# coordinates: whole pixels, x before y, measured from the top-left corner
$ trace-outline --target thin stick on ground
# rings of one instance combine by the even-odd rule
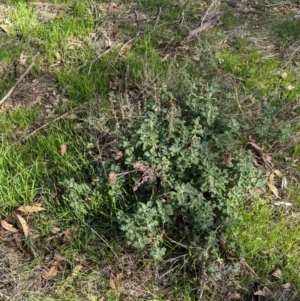
[[[160,19],[160,17],[162,9],[163,8],[159,7],[159,10],[157,15],[155,19],[155,23],[153,28],[149,34],[150,35],[154,32]]]
[[[138,31],[135,37],[134,37],[129,40],[124,44],[123,45],[118,53],[119,56],[123,51],[124,48],[130,43],[138,37],[140,33],[140,24],[138,16],[138,12],[135,10],[136,21],[138,25]]]
[[[26,140],[33,136],[38,132],[45,128],[51,124],[65,117],[70,114],[70,113],[74,111],[72,110],[73,111],[69,111],[59,116],[44,124],[38,128],[27,135],[20,140]]]
[[[91,70],[93,65],[96,61],[101,59],[104,55],[110,52],[114,49],[116,48],[112,46],[111,47],[97,56],[90,64],[88,72],[88,76],[91,72]],[[82,65],[81,67],[83,67]]]
[[[195,29],[189,32],[189,33],[186,39],[189,41],[193,39],[200,33],[206,30],[211,27],[219,21],[222,16],[223,16],[224,12],[221,11],[216,13],[213,15],[219,5],[220,0],[214,0],[210,5],[206,11],[201,21],[200,26],[199,26]]]
[[[209,14],[213,14],[211,13],[216,10],[216,8],[219,4],[219,0],[216,0],[212,2],[207,10],[204,15],[201,21],[200,27],[202,27],[204,22],[207,21],[206,19]]]
[[[31,69],[33,67],[34,63],[32,63],[20,77],[17,81],[12,87],[9,91],[0,101],[0,105],[1,105],[5,102],[4,101],[8,99],[18,84],[24,79]]]
[[[184,25],[189,31],[190,32],[191,31],[187,24],[185,20],[185,11],[182,11],[182,16],[179,28],[182,28]]]
[[[117,44],[113,44],[112,46],[105,51],[97,56],[90,64],[88,72],[88,76],[91,72],[91,70],[94,63],[102,58],[102,56],[103,56],[109,52],[110,52],[114,49],[115,49],[120,46],[120,44],[116,45]],[[125,47],[135,39],[140,33],[140,24],[138,18],[138,14],[136,10],[135,11],[136,20],[138,23],[138,31],[135,37],[131,38],[130,40],[123,44],[123,45],[120,50],[119,49],[118,55],[120,55]],[[79,68],[81,68],[85,66],[87,64],[84,64],[84,65]]]
[[[16,142],[12,144],[9,148],[10,149],[16,145],[17,145],[22,142],[27,140],[31,137],[51,124],[64,118],[68,116],[69,114],[74,113],[75,109],[76,109],[83,106],[87,104],[88,103],[85,103],[81,104],[67,112],[55,118],[44,124],[30,133],[22,137]]]
[[[195,249],[202,250],[204,249],[198,246],[194,247],[195,246],[188,246],[176,241],[172,239],[166,235],[165,237],[171,242],[186,249]]]
[[[118,259],[118,256],[117,255],[109,244],[104,237],[103,237],[88,224],[82,219],[81,221],[82,221],[84,225],[88,227],[95,235],[101,239],[104,243],[112,252],[117,259]]]

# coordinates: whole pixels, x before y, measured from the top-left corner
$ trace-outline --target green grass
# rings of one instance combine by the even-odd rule
[[[263,97],[268,97],[272,96],[279,97],[286,101],[292,101],[296,98],[300,91],[297,82],[298,74],[290,67],[283,69],[280,66],[280,60],[277,58],[264,59],[258,52],[255,46],[251,45],[248,47],[242,39],[234,48],[231,47],[227,50],[221,50],[218,56],[222,67],[226,73],[227,72],[238,78],[243,79],[243,89],[251,91],[255,91]],[[245,47],[250,49],[245,52]]]
[[[59,59],[63,61],[65,65],[74,65],[74,60],[84,62],[87,58],[91,56],[91,52],[87,48],[85,44],[88,40],[89,35],[93,32],[94,22],[87,10],[89,6],[83,4],[78,2],[70,14],[66,18],[67,8],[67,4],[65,10],[49,16],[45,22],[39,20],[39,16],[34,7],[19,1],[14,7],[10,14],[10,18],[13,25],[13,33],[17,34],[23,43],[32,46],[26,49],[27,51],[32,50],[32,55],[36,54],[46,62],[52,64]]]
[[[283,20],[277,23],[274,27],[274,32],[284,45],[285,46],[290,46],[292,41],[292,43],[299,39],[300,33],[299,24],[300,26],[299,20],[285,19],[283,19]]]
[[[143,102],[159,99],[163,83],[178,95],[185,95],[190,86],[198,82],[218,88],[218,101],[228,116],[247,122],[239,139],[240,147],[245,147],[250,135],[274,155],[274,163],[283,168],[289,181],[299,173],[298,159],[300,151],[299,143],[294,141],[300,127],[294,123],[287,149],[280,141],[281,129],[290,122],[289,111],[275,119],[270,112],[275,107],[278,112],[288,103],[295,104],[299,96],[299,65],[284,59],[283,53],[268,57],[265,53],[265,45],[280,43],[287,50],[299,37],[299,21],[279,18],[271,13],[260,17],[265,26],[261,32],[254,21],[248,16],[248,35],[235,37],[234,29],[245,24],[244,16],[234,16],[227,5],[222,6],[226,13],[220,24],[202,33],[199,38],[189,42],[184,41],[190,29],[196,28],[202,20],[197,14],[205,12],[210,2],[189,1],[183,4],[179,1],[170,10],[170,1],[142,1],[135,7],[137,14],[144,13],[150,18],[145,22],[121,20],[104,25],[103,20],[123,19],[125,10],[135,14],[130,1],[116,1],[117,7],[112,15],[107,12],[108,4],[101,1],[48,1],[52,5],[47,12],[30,1],[3,1],[10,7],[7,14],[10,24],[10,35],[0,34],[0,97],[4,96],[16,81],[18,76],[14,70],[22,52],[28,56],[25,66],[35,61],[35,67],[6,103],[13,106],[16,101],[17,107],[0,111],[0,217],[16,224],[12,214],[19,206],[40,203],[47,211],[38,214],[25,216],[34,234],[32,240],[25,240],[35,253],[35,261],[18,266],[18,271],[34,277],[38,266],[47,266],[46,255],[61,254],[70,262],[62,275],[51,283],[53,296],[48,299],[46,289],[27,300],[124,300],[125,287],[113,288],[109,276],[102,277],[96,272],[108,264],[119,266],[112,250],[119,256],[127,252],[137,252],[127,245],[124,233],[118,229],[110,197],[103,192],[103,183],[99,182],[100,174],[108,174],[104,160],[112,155],[103,151],[112,138],[106,136],[103,118],[109,120],[106,125],[110,126],[116,119],[112,109],[128,114],[127,99],[131,100],[134,113]],[[225,234],[230,248],[236,257],[246,261],[258,276],[247,274],[239,279],[244,290],[250,289],[254,282],[266,280],[276,268],[281,268],[283,276],[278,283],[290,282],[300,290],[299,265],[300,251],[298,246],[300,201],[296,186],[289,189],[283,201],[293,203],[292,207],[273,207],[272,196],[268,193],[237,208],[236,214],[240,217]],[[178,275],[171,290],[158,292],[153,283],[141,287],[148,292],[149,300],[195,300],[199,298],[199,274],[194,271],[169,273]],[[26,101],[31,97],[35,99],[38,95],[24,84],[32,85],[34,80],[42,81],[46,78],[50,79],[39,92],[43,96],[41,105],[26,106]],[[56,106],[53,116],[44,111],[53,92],[67,102]],[[204,284],[204,300],[217,300],[218,290],[211,282]],[[171,247],[167,244],[167,259],[192,251],[179,246]],[[47,241],[53,235],[53,226],[61,231],[72,229],[72,237],[64,241],[63,236]],[[101,41],[103,29],[116,47],[106,53]],[[216,244],[212,244],[210,257],[222,259]],[[72,269],[79,264],[84,267],[76,277],[71,277]],[[148,260],[146,251],[135,271],[143,268]],[[265,36],[264,45],[253,42],[258,33]],[[212,265],[215,270],[209,277],[218,277],[222,265]],[[62,144],[67,144],[66,155],[60,153]],[[161,7],[160,17],[156,25],[154,21]],[[25,138],[35,129],[40,129],[32,136]],[[106,239],[105,243],[90,228]],[[65,117],[58,120],[54,118],[66,113]],[[126,121],[120,124],[126,132]],[[95,8],[100,17],[93,15]],[[185,23],[180,27],[183,14]],[[208,248],[203,238],[203,247]],[[119,136],[116,129],[115,139]],[[206,261],[208,271],[210,263]]]
[[[287,199],[293,204],[292,208],[284,205],[280,206],[270,206],[269,202],[262,200],[257,200],[250,208],[244,207],[239,210],[239,214],[241,218],[240,222],[237,224],[229,235],[234,246],[232,250],[237,248],[242,251],[242,258],[253,268],[257,275],[266,279],[278,268],[283,272],[283,279],[280,279],[280,283],[290,282],[296,285],[299,290],[300,280],[298,271],[299,263],[299,259],[298,232],[300,229],[297,197]],[[239,253],[235,255],[241,256]]]
[[[32,204],[38,197],[43,190],[53,189],[56,183],[66,178],[73,178],[84,179],[89,176],[84,173],[84,167],[87,163],[87,157],[84,151],[84,144],[80,141],[80,137],[76,137],[73,141],[72,124],[67,121],[64,123],[54,124],[48,127],[46,131],[39,133],[34,137],[25,142],[15,141],[16,145],[11,147],[7,141],[2,141],[1,158],[1,168],[0,177],[2,185],[1,194],[1,213],[12,210],[17,206],[21,204]],[[11,132],[12,128],[16,134],[16,127],[13,122],[17,119],[18,123],[17,131],[21,133],[28,124],[31,116],[24,116],[27,112],[15,111],[12,115],[12,122],[4,124]],[[63,158],[60,153],[60,148],[62,144],[67,144],[68,149],[66,154]]]

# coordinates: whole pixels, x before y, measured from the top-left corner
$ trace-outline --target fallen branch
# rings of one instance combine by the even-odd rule
[[[20,82],[24,79],[31,69],[33,67],[34,63],[32,63],[20,77],[17,81],[12,87],[9,91],[0,101],[0,105],[2,105],[6,99],[8,99],[10,95],[11,95],[13,91]]]
[[[291,2],[293,1],[285,1],[277,3],[265,4],[266,7],[273,7],[277,6],[292,5],[298,7],[299,7],[299,5],[294,3]]]
[[[264,11],[260,11],[252,8],[248,9],[233,8],[232,11],[233,13],[244,14],[251,14],[249,13],[256,14],[262,14],[263,12]]]
[[[189,32],[188,36],[187,36],[186,40],[189,41],[193,39],[200,33],[208,29],[213,26],[223,17],[224,13],[223,11],[218,12],[214,14],[211,18],[207,19],[206,18],[206,17],[212,6],[212,4],[209,9],[207,11],[202,19],[200,26],[199,26],[195,29]],[[245,9],[235,8],[231,10],[232,13],[245,14],[251,14],[249,13],[256,14],[261,14],[264,12],[255,9],[249,8],[251,9]],[[215,5],[215,2],[211,3]]]
[[[213,0],[211,4],[210,4],[203,17],[201,22],[200,27],[202,27],[203,23],[208,20],[211,20],[213,17],[215,13],[217,8],[220,4],[220,0]],[[207,16],[213,16],[208,18],[207,17]]]
[[[224,14],[225,13],[221,11],[221,12],[216,13],[213,17],[208,20],[201,22],[201,25],[195,29],[189,32],[189,33],[186,39],[188,41],[192,40],[194,38],[200,33],[206,30],[216,24],[221,18]]]

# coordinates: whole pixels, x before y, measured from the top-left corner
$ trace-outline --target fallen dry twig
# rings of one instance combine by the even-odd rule
[[[206,11],[201,21],[200,27],[202,26],[205,21],[212,19],[212,17],[216,12],[217,7],[220,5],[220,0],[213,0]]]
[[[30,133],[23,137],[22,137],[20,141],[23,141],[28,139],[33,136],[38,132],[45,128],[51,124],[62,119],[75,112],[76,109],[80,107],[85,106],[87,103],[88,102],[81,104],[61,115],[55,118],[44,124]]]
[[[21,139],[22,141],[26,140],[35,135],[35,134],[43,129],[54,122],[55,122],[65,117],[70,114],[71,111],[69,111],[65,113],[44,124],[38,128],[22,138]]]
[[[161,6],[160,8],[159,6],[159,10],[157,15],[155,19],[155,23],[153,28],[149,34],[150,35],[154,32],[158,23],[159,22],[162,10]]]
[[[34,63],[32,63],[20,77],[17,81],[12,87],[9,91],[0,101],[0,105],[2,105],[6,99],[8,99],[10,95],[11,95],[13,91],[20,82],[24,79],[31,69],[33,67]]]
[[[84,225],[88,227],[95,235],[101,239],[104,243],[112,252],[117,259],[119,259],[118,255],[115,252],[111,246],[106,239],[102,236],[96,231],[88,224],[82,219],[81,221],[82,221]]]
[[[67,117],[67,116],[72,114],[73,113],[80,107],[82,107],[86,105],[87,103],[88,102],[81,104],[72,109],[53,119],[39,127],[28,134],[22,137],[17,141],[11,145],[10,146],[8,150],[8,151],[16,145],[20,144],[22,142],[27,140],[48,126],[55,122]],[[5,157],[5,154],[4,155]]]
[[[201,23],[201,25],[195,29],[189,32],[189,33],[186,39],[188,41],[192,40],[194,38],[200,33],[206,30],[216,24],[221,18],[224,14],[225,13],[221,11],[221,12],[216,13],[215,15],[208,20],[205,21]]]
[[[63,4],[59,5],[61,4],[50,3],[46,2],[47,3],[41,2],[31,2],[33,3],[29,3],[29,5],[41,7],[47,7],[47,8],[51,6],[52,7],[59,8],[63,8],[66,6]]]

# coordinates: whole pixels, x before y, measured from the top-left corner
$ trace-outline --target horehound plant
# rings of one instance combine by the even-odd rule
[[[185,95],[173,95],[165,85],[160,88],[159,99],[142,102],[141,119],[138,115],[122,121],[126,123],[126,132],[113,125],[111,121],[105,123],[103,127],[107,130],[111,129],[111,135],[118,135],[118,139],[113,139],[106,153],[117,154],[113,158],[108,155],[103,161],[103,170],[109,170],[109,183],[105,186],[111,198],[112,206],[117,213],[117,219],[129,242],[141,250],[149,244],[152,248],[152,255],[157,260],[162,259],[165,249],[161,247],[166,231],[170,233],[176,228],[176,234],[182,231],[180,224],[184,224],[192,234],[192,241],[196,243],[218,227],[224,226],[235,218],[235,208],[246,194],[254,194],[257,187],[262,185],[259,172],[253,167],[251,155],[239,145],[240,126],[237,120],[225,118],[216,104],[217,88],[192,83]],[[105,182],[104,171],[100,181]]]

